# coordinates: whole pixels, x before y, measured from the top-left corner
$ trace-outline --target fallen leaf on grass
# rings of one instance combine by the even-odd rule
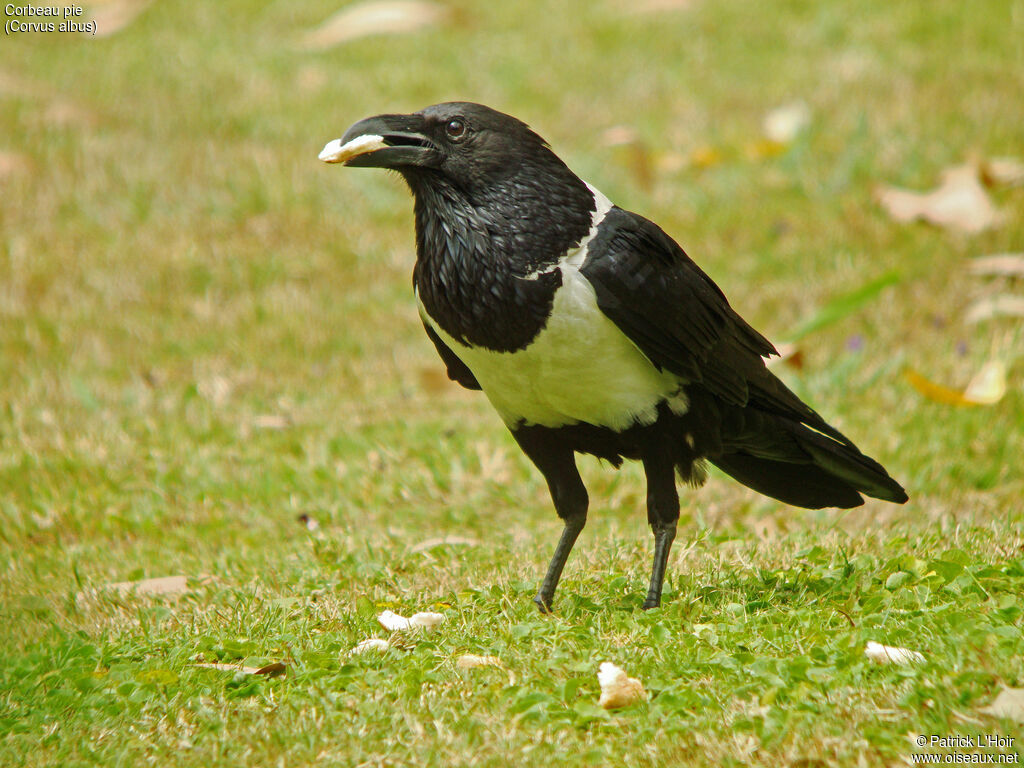
[[[1004,185],[1013,186],[1024,184],[1024,162],[1013,158],[1001,157],[986,160],[981,163],[980,168],[982,179],[989,187]]]
[[[721,164],[724,160],[724,153],[719,149],[710,145],[703,145],[695,148],[689,153],[689,163],[694,167],[698,169],[707,169]]]
[[[106,592],[114,592],[121,596],[154,596],[177,597],[200,585],[207,583],[213,578],[206,574],[202,574],[197,577],[190,578],[185,576],[172,576],[121,582],[107,583],[81,591],[75,596],[78,602],[96,598],[100,594]]]
[[[272,662],[256,670],[254,674],[261,675],[265,675],[269,677],[276,677],[285,674],[287,670],[287,665],[282,662]]]
[[[887,664],[906,665],[914,663],[922,663],[926,660],[923,654],[909,649],[884,645],[873,641],[868,641],[864,653],[872,661],[878,664]]]
[[[970,403],[982,405],[990,405],[999,402],[1004,396],[1006,392],[1006,366],[1001,360],[991,360],[984,365],[970,381],[964,392],[964,398]]]
[[[40,84],[30,81],[20,76],[7,71],[0,70],[0,95],[24,97],[38,94],[40,91]]]
[[[802,101],[796,101],[771,110],[765,116],[762,126],[764,136],[770,141],[780,145],[790,144],[811,122],[811,113],[807,104]]]
[[[288,416],[276,414],[262,414],[254,417],[252,424],[256,429],[275,430],[283,430],[291,426],[291,421]]]
[[[516,677],[514,672],[506,667],[500,658],[492,655],[484,656],[473,654],[464,654],[457,659],[456,666],[458,669],[465,670],[491,667],[503,670],[507,673],[509,685],[514,685],[516,681]]]
[[[19,153],[0,151],[0,179],[19,174],[23,174],[30,170],[31,164],[27,156]]]
[[[214,375],[197,382],[196,389],[199,394],[217,408],[223,407],[229,400],[234,386],[231,380],[224,376],[218,375]]]
[[[982,257],[973,258],[969,268],[971,273],[979,275],[1024,278],[1024,253],[1005,253]]]
[[[423,366],[418,369],[418,375],[420,388],[427,392],[433,393],[457,391],[459,387],[454,387],[452,382],[439,366],[432,364],[428,366]]]
[[[649,189],[653,186],[654,168],[654,163],[651,153],[646,144],[640,136],[632,127],[624,125],[618,125],[609,128],[603,132],[601,139],[602,145],[615,149],[615,156],[620,159],[632,174],[637,184],[644,189]]]
[[[965,323],[974,324],[999,316],[1024,317],[1024,296],[1002,294],[982,299],[972,304],[965,313]]]
[[[639,142],[640,138],[635,129],[627,125],[616,125],[608,128],[602,132],[600,139],[602,146],[613,147],[627,145]]]
[[[305,36],[304,44],[308,49],[320,50],[363,37],[381,34],[407,33],[442,22],[447,14],[446,9],[440,5],[422,0],[382,0],[354,4],[342,9],[324,21],[322,25]]]
[[[755,141],[749,142],[744,146],[744,151],[747,158],[754,161],[773,158],[782,155],[786,149],[786,145],[768,138],[764,138]]]
[[[305,93],[312,93],[320,90],[328,84],[329,80],[328,74],[324,68],[314,65],[305,65],[298,70],[295,79],[295,84],[299,90]]]
[[[197,663],[192,666],[203,668],[214,669],[214,670],[255,675],[265,675],[269,677],[274,677],[279,676],[285,673],[287,669],[287,665],[281,662],[274,662],[259,668],[244,666],[236,664],[214,663]]]
[[[628,2],[619,2],[618,4],[622,11],[634,14],[645,14],[670,11],[676,11],[687,10],[694,4],[695,0],[631,0]]]
[[[981,720],[958,710],[955,709],[951,710],[951,715],[957,722],[968,723],[979,726],[983,726],[984,722]]]
[[[606,709],[621,708],[640,701],[646,700],[647,695],[642,684],[638,679],[628,677],[623,669],[610,662],[602,662],[599,668],[598,679],[601,689],[599,705]]]
[[[245,674],[255,674],[259,668],[237,665],[238,664],[215,663],[197,663],[192,666],[228,672],[241,672]]]
[[[42,114],[43,120],[49,125],[77,128],[91,128],[99,121],[95,114],[77,104],[61,98],[54,98]]]
[[[933,382],[912,369],[906,368],[903,373],[905,379],[924,396],[936,402],[952,405],[964,406],[969,405],[993,405],[1002,399],[1006,391],[1006,366],[1001,360],[992,360],[987,363],[977,372],[963,392]]]
[[[989,198],[981,182],[978,167],[972,163],[946,169],[942,175],[942,181],[939,187],[929,193],[920,193],[895,187],[883,186],[876,193],[878,201],[896,221],[908,222],[919,218],[938,226],[955,229],[971,234],[983,231],[1000,224],[1001,216]]]
[[[1024,688],[1016,688],[1004,687],[990,705],[979,709],[979,713],[995,717],[1009,719],[1019,723],[1024,723]]]
[[[420,553],[441,546],[477,546],[481,543],[476,539],[454,535],[449,536],[430,538],[419,543],[410,548],[410,553]]]
[[[122,594],[151,595],[178,595],[188,591],[188,580],[186,576],[179,575],[146,579],[142,580],[110,583],[103,586],[107,589],[116,591]]]
[[[95,0],[88,6],[87,14],[96,24],[95,37],[108,37],[130,25],[146,8],[150,4],[150,0],[115,0],[99,1]]]
[[[348,652],[351,654],[360,654],[371,650],[380,651],[385,651],[389,648],[390,644],[385,640],[377,638],[368,638],[359,643]]]
[[[777,357],[772,357],[765,362],[769,368],[784,363],[798,370],[803,369],[804,361],[803,351],[795,344],[789,342],[776,344],[776,349],[779,353]]]
[[[401,631],[419,627],[426,628],[432,628],[444,622],[446,617],[441,613],[419,612],[408,618],[402,616],[388,609],[378,616],[378,622],[386,629],[390,631]]]

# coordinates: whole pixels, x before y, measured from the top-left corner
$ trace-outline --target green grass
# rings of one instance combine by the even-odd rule
[[[454,0],[449,23],[411,35],[361,40],[321,53],[302,50],[301,36],[337,8],[326,2],[260,4],[233,0],[210,4],[156,3],[122,32],[104,40],[22,34],[0,44],[0,619],[0,765],[50,765],[903,765],[914,750],[908,734],[995,733],[1024,740],[1022,725],[980,714],[1003,686],[1024,686],[1024,427],[1020,320],[965,324],[964,311],[974,300],[1021,285],[969,276],[968,258],[1023,248],[1024,187],[993,190],[1006,224],[974,238],[891,221],[872,199],[877,183],[930,188],[944,168],[972,156],[1024,155],[1024,2],[897,4],[696,2],[686,10],[635,14],[627,2],[480,4]],[[722,285],[739,311],[775,340],[804,327],[802,370],[779,369],[791,385],[902,480],[913,498],[905,508],[875,502],[848,513],[799,511],[760,497],[719,476],[685,496],[664,608],[639,611],[653,542],[645,525],[643,473],[580,461],[592,498],[591,521],[569,563],[552,617],[536,615],[530,600],[560,530],[543,485],[482,398],[448,384],[415,312],[409,284],[413,250],[410,197],[393,175],[322,166],[317,151],[358,118],[454,98],[480,100],[528,120],[578,172],[623,205],[657,220]],[[900,376],[904,367],[960,387],[992,356],[1008,363],[1010,392],[993,408],[955,408],[926,400]],[[749,159],[765,111],[798,98],[814,113],[810,130],[778,158]],[[362,638],[385,635],[374,619],[383,608],[442,611],[449,620],[435,632],[406,635],[384,654],[347,655]],[[615,660],[647,685],[650,702],[609,714],[597,707],[597,665]],[[179,598],[118,595],[103,584],[173,574],[192,576],[193,588]],[[875,667],[862,654],[868,639],[917,649],[928,661],[913,667]],[[854,310],[815,327],[831,303],[898,270],[900,279]],[[636,130],[653,171],[649,180],[629,151],[603,145],[602,132],[619,124]],[[288,675],[268,680],[195,667],[196,662],[288,663]],[[512,671],[455,669],[461,653],[497,654]],[[711,145],[724,160],[703,171],[672,161]],[[423,540],[451,534],[479,542],[414,551]]]

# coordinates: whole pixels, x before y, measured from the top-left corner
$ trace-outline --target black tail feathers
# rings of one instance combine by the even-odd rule
[[[909,498],[901,485],[894,480],[878,462],[860,452],[853,443],[837,432],[838,439],[801,423],[782,417],[774,417],[773,440],[765,441],[763,432],[754,443],[756,453],[743,451],[742,439],[736,441],[736,450],[710,459],[715,465],[738,481],[759,492],[789,504],[812,509],[827,507],[849,508],[861,505],[863,501],[861,494],[897,503],[905,503]]]

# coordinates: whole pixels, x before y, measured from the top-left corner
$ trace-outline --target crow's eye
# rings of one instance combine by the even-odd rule
[[[456,118],[449,121],[446,126],[446,132],[449,137],[453,139],[459,139],[464,135],[466,130],[464,122],[460,119]]]

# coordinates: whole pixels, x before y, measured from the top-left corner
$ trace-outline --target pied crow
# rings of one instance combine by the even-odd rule
[[[750,488],[789,504],[808,508],[853,507],[863,503],[862,494],[903,504],[909,497],[884,469],[803,402],[766,368],[765,358],[778,352],[734,311],[721,290],[660,227],[640,216],[613,205],[602,193],[576,176],[524,122],[479,104],[452,101],[409,114],[386,114],[362,120],[325,146],[319,157],[325,162],[393,169],[402,175],[413,193],[417,257],[412,280],[423,325],[454,382],[485,393],[521,448],[543,474],[564,529],[534,602],[548,612],[566,560],[586,520],[589,497],[576,467],[575,452],[594,455],[618,467],[627,458],[641,461],[647,481],[647,516],[654,535],[654,562],[644,608],[659,607],[666,565],[680,510],[675,477],[696,487],[705,481],[707,461]]]

